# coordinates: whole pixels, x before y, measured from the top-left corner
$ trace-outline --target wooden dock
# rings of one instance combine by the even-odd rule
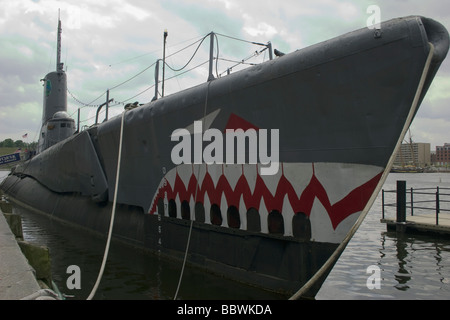
[[[450,202],[450,198],[449,188],[419,188],[406,190],[406,181],[397,181],[397,189],[388,191],[383,190],[382,195],[382,217],[381,222],[386,224],[388,230],[395,230],[398,232],[408,232],[437,235],[442,236],[450,236],[450,210],[447,206]],[[396,207],[396,219],[385,218],[385,207]],[[395,192],[396,196],[396,203],[385,203],[385,193]],[[418,200],[418,196],[426,197]],[[410,212],[410,215],[407,215],[407,208]],[[407,195],[409,195],[409,201],[407,201]],[[446,203],[447,207],[443,207]]]
[[[439,224],[436,224],[436,218],[433,216],[409,216],[405,222],[398,222],[394,219],[381,219],[380,221],[386,224],[388,230],[394,230],[408,233],[412,233],[431,234],[445,236],[450,236],[450,214],[441,214],[439,217]]]

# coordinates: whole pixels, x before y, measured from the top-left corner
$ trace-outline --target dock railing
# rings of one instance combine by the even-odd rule
[[[435,215],[435,224],[439,226],[439,213],[450,212],[449,206],[445,204],[450,203],[450,188],[441,187],[413,188],[406,189],[406,181],[397,181],[397,190],[382,190],[382,219],[384,220],[387,213],[386,211],[387,207],[396,207],[396,216],[397,222],[406,222],[407,209],[409,209],[410,216],[428,216],[428,218],[433,211]],[[396,194],[396,202],[391,202],[394,197],[389,194]]]

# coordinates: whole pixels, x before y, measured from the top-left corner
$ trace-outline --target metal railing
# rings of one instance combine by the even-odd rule
[[[386,207],[396,207],[397,222],[406,222],[406,209],[410,210],[410,216],[418,215],[432,211],[435,213],[435,224],[439,226],[439,214],[442,212],[450,212],[450,209],[444,208],[441,206],[446,203],[450,203],[450,188],[440,187],[439,186],[432,188],[431,187],[425,188],[406,188],[406,181],[397,181],[397,190],[382,190],[382,219],[385,219]],[[386,194],[396,193],[396,202],[386,202]]]

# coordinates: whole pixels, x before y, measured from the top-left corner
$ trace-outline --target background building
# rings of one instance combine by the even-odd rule
[[[438,165],[449,165],[450,163],[450,143],[445,143],[444,146],[436,146],[436,158],[435,163]]]
[[[401,147],[397,153],[395,163],[394,161],[394,166],[410,166],[425,167],[431,165],[431,153],[430,151],[431,147],[430,143],[407,143],[401,145]],[[448,147],[450,151],[450,143]]]

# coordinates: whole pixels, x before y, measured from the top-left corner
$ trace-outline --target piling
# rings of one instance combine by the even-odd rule
[[[23,241],[23,233],[21,216],[16,214],[2,212],[5,219],[11,231],[15,237],[16,241]]]
[[[0,201],[0,210],[4,213],[11,213],[12,211],[12,207],[11,203],[9,203],[5,201]]]
[[[399,180],[398,182],[397,180],[397,205],[396,226],[396,231],[399,232],[405,232],[406,230],[406,181]]]
[[[38,282],[40,287],[48,289],[52,288],[52,283],[51,264],[50,253],[48,247],[34,244],[29,242],[23,241],[18,241],[19,246],[22,252],[25,256],[27,258],[28,262],[35,271],[35,277]]]

